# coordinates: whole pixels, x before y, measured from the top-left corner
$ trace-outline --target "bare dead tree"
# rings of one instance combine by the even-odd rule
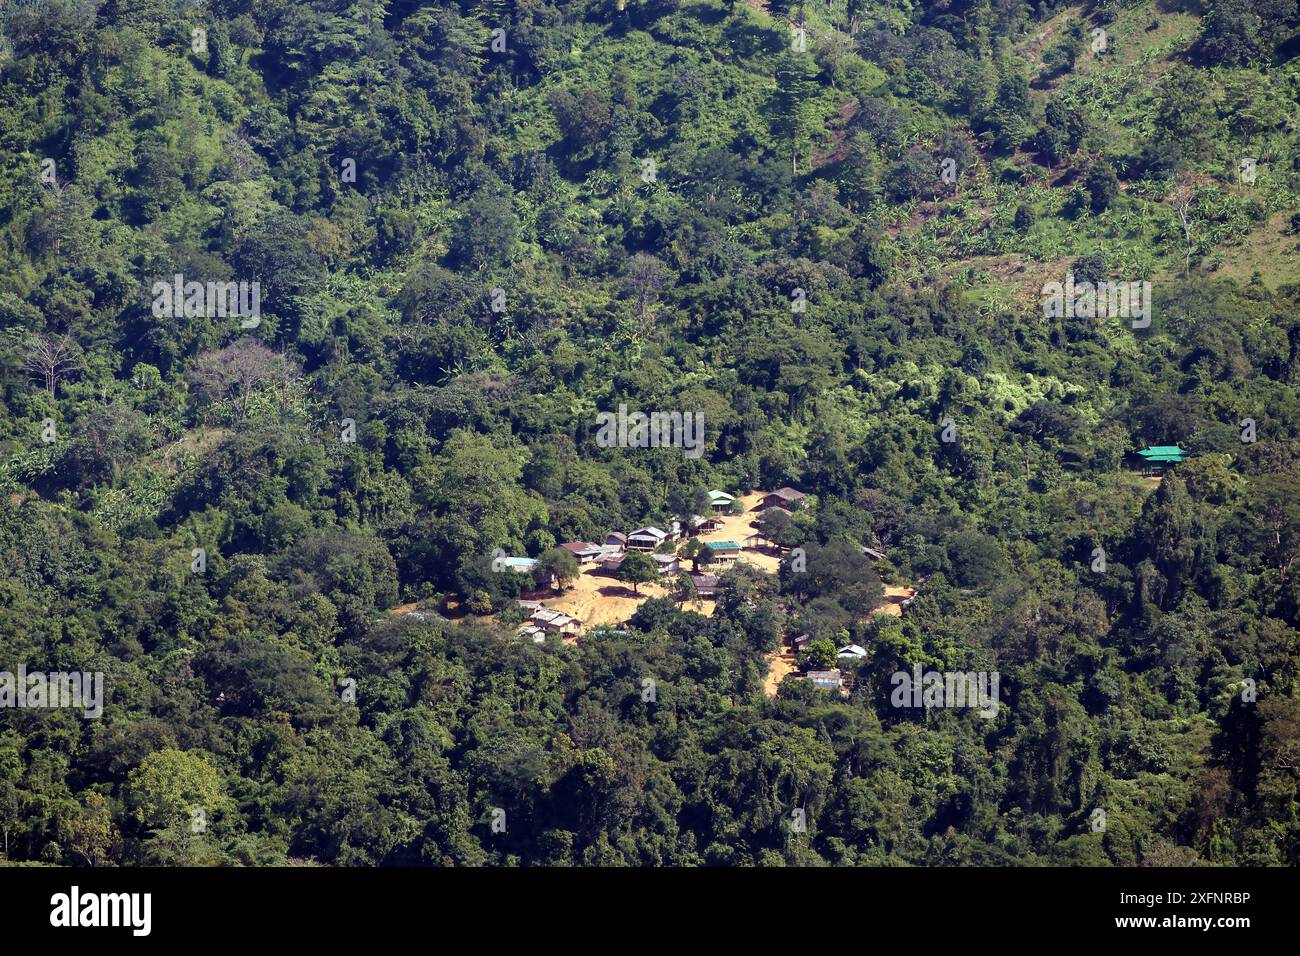
[[[1184,232],[1186,246],[1184,274],[1188,274],[1190,270],[1190,262],[1194,248],[1191,227],[1191,209],[1196,197],[1195,182],[1189,177],[1180,177],[1175,183],[1167,198],[1174,209]]]
[[[218,350],[205,353],[199,357],[190,378],[203,393],[213,400],[231,399],[238,413],[238,421],[242,423],[247,419],[249,401],[255,386],[278,377],[281,359],[277,354],[258,340],[245,337]]]
[[[81,367],[79,351],[74,341],[65,335],[54,336],[37,333],[29,336],[24,344],[21,366],[25,371],[43,380],[47,391],[51,398],[55,397],[58,383]]]
[[[259,158],[253,146],[242,133],[227,131],[223,138],[225,160],[229,166],[231,180],[236,183],[244,182],[258,172]]]
[[[644,253],[637,253],[630,258],[625,265],[623,281],[624,293],[636,301],[638,318],[643,324],[649,319],[652,306],[658,295],[668,284],[669,274],[663,263],[655,256]]]

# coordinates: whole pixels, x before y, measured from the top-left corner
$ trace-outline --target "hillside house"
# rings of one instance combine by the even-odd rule
[[[719,576],[699,573],[691,573],[689,576],[694,586],[697,593],[700,597],[712,598],[716,597],[720,579]]]
[[[796,510],[806,495],[790,487],[784,487],[763,497],[760,502],[762,508],[773,507],[778,507],[788,511]]]
[[[509,556],[502,559],[501,564],[504,570],[512,571],[517,573],[530,574],[539,564],[538,560],[533,558]]]
[[[655,527],[650,526],[635,530],[627,536],[627,549],[649,552],[653,552],[669,538],[668,533]]]
[[[689,526],[691,534],[699,534],[711,532],[719,529],[723,527],[725,522],[722,517],[717,515],[703,516],[695,515],[690,519]]]
[[[559,546],[572,553],[577,560],[580,567],[596,564],[609,553],[606,547],[585,542],[565,542]]]
[[[549,633],[557,633],[563,635],[576,635],[581,628],[581,621],[577,618],[557,610],[543,607],[535,611],[530,619],[531,626],[539,627]]]
[[[711,506],[715,511],[725,511],[730,508],[735,499],[733,496],[719,490],[712,490],[708,492]]]
[[[1180,463],[1184,460],[1186,452],[1178,446],[1153,446],[1139,450],[1136,454],[1144,460],[1144,473],[1159,475],[1170,465]]]
[[[666,554],[652,554],[652,558],[655,560],[660,576],[674,576],[680,573],[681,568],[679,560],[676,555]]]
[[[823,689],[832,690],[844,694],[844,683],[840,669],[809,671],[805,676],[815,686]]]
[[[739,558],[741,551],[741,547],[737,542],[731,541],[705,542],[706,553],[705,559],[708,563],[727,564],[734,564]]]

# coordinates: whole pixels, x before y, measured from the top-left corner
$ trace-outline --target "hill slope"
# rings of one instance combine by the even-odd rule
[[[0,710],[0,824],[10,860],[59,863],[610,864],[1296,864],[1300,502],[1300,75],[1295,0],[1153,3],[896,2],[245,0],[33,0],[0,6],[0,404],[0,670],[102,672],[105,714],[86,720],[73,708]],[[554,546],[708,513],[708,491],[785,487],[808,496],[774,532],[807,566],[728,573],[708,618],[667,597],[644,602],[626,626],[535,646],[514,636],[524,576],[492,572],[496,549],[560,565]],[[915,668],[1000,675],[994,717],[961,706],[899,707],[894,678]],[[702,448],[609,446],[597,416],[621,407],[702,419]],[[774,700],[763,693],[768,657],[796,633],[813,635],[803,669],[840,665],[853,679],[846,699],[790,675]],[[1150,284],[1131,309],[1051,308],[1050,289],[1071,282]],[[1133,451],[1179,443],[1190,455],[1158,483],[1142,479]],[[882,581],[920,589],[901,615],[875,615]],[[791,810],[807,811],[807,839],[790,835]]]

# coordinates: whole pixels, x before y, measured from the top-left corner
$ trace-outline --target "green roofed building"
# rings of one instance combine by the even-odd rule
[[[708,562],[733,562],[738,559],[742,548],[737,542],[725,541],[705,542]]]
[[[1184,450],[1177,446],[1153,446],[1141,450],[1137,453],[1149,461],[1158,461],[1181,462],[1186,454]]]
[[[1186,452],[1178,446],[1151,446],[1137,452],[1154,470],[1162,470],[1169,465],[1183,462]]]
[[[719,490],[711,490],[708,492],[710,499],[710,504],[716,510],[724,510],[729,508],[735,500],[734,496],[728,494]]]

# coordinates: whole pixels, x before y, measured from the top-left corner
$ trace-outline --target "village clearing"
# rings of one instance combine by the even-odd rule
[[[601,626],[623,625],[646,599],[669,595],[668,587],[657,583],[640,584],[638,591],[593,567],[584,567],[574,582],[560,595],[541,600],[544,606],[577,618],[585,632]],[[745,545],[745,541],[757,531],[754,525],[756,507],[769,492],[757,491],[738,498],[746,510],[740,515],[721,515],[721,528],[696,536],[702,542],[733,540],[743,546],[739,560],[769,573],[777,573],[781,558],[774,550],[758,549]],[[775,696],[781,680],[798,669],[796,658],[787,646],[766,655],[768,673],[764,683],[764,691],[769,698]],[[904,601],[915,593],[915,589],[898,585],[885,585],[885,602],[874,613],[901,616]],[[687,605],[687,609],[710,617],[716,604],[711,598],[703,598]],[[417,604],[407,604],[394,609],[395,614],[409,613]],[[564,643],[575,644],[578,638],[565,636]],[[683,569],[688,571],[691,562],[683,561]],[[701,564],[701,572],[708,568]]]
[[[639,594],[630,587],[593,567],[583,568],[575,583],[561,595],[543,600],[543,605],[578,618],[586,630],[604,625],[618,625],[627,621],[645,599],[668,595],[668,587],[653,583],[640,585]],[[776,554],[743,547],[744,540],[755,533],[753,510],[765,493],[755,492],[738,499],[745,505],[745,513],[738,515],[723,515],[721,528],[698,536],[701,542],[732,540],[742,544],[741,560],[773,574],[778,570],[780,559]],[[707,616],[713,614],[714,600],[705,598],[693,603],[689,608]],[[690,562],[683,561],[684,570],[690,569]]]

